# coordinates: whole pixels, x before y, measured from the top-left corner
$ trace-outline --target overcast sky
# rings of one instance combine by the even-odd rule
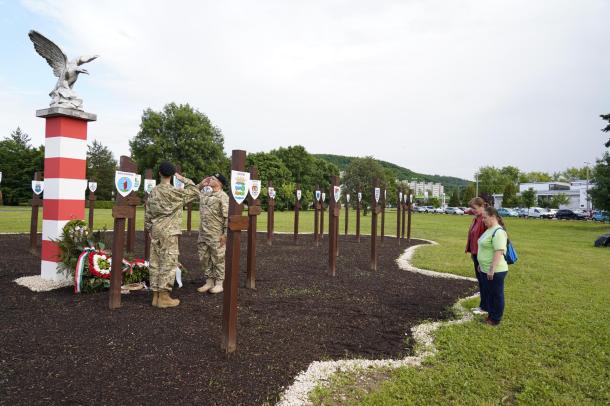
[[[109,146],[117,156],[129,153],[128,140],[136,134],[144,108],[161,109],[167,102],[188,103],[205,113],[225,134],[225,150],[267,151],[280,146],[303,144],[311,153],[331,153],[355,156],[371,155],[423,173],[459,176],[470,179],[481,165],[515,165],[524,170],[555,171],[593,161],[603,153],[601,113],[610,113],[610,0],[514,0],[288,1],[0,1],[0,135],[7,135],[19,125],[31,135],[36,146],[43,142],[44,121],[34,117],[36,109],[47,107],[55,79],[49,66],[35,52],[26,32],[35,28],[59,44],[69,56],[96,53],[102,56],[86,66],[91,76],[81,75],[75,88],[84,100],[85,111],[98,114],[98,121],[89,125],[89,137]]]

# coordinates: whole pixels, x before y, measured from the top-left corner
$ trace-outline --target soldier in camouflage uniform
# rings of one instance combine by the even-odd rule
[[[217,173],[202,181],[203,189],[200,201],[200,224],[198,240],[198,249],[202,270],[207,282],[197,290],[200,292],[219,293],[223,291],[223,286],[225,266],[226,234],[227,230],[229,198],[222,188],[226,183],[226,179],[221,174]]]
[[[170,293],[173,287],[175,278],[175,271],[178,265],[179,248],[178,237],[181,233],[182,217],[183,206],[197,199],[200,193],[198,187],[190,180],[176,174],[176,178],[185,184],[184,189],[178,189],[170,183],[171,178],[175,173],[175,166],[167,161],[160,164],[159,174],[161,179],[160,183],[151,192],[146,203],[145,220],[145,230],[149,232],[151,240],[151,251],[149,265],[150,286],[153,293],[153,300],[152,305],[160,308],[173,307],[179,305],[179,300],[170,298]]]

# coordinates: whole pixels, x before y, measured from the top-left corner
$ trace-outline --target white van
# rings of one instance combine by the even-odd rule
[[[536,218],[540,218],[548,212],[548,209],[537,207],[530,207],[527,213],[528,218],[529,217]]]

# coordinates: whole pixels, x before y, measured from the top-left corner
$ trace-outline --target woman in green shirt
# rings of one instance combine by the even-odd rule
[[[482,217],[487,229],[481,236],[478,241],[478,254],[477,258],[480,266],[480,271],[487,275],[484,281],[486,291],[488,316],[485,322],[490,325],[496,326],[500,323],[503,313],[505,304],[504,297],[504,280],[507,274],[508,269],[508,265],[504,257],[507,247],[508,237],[502,220],[494,207],[486,207]]]

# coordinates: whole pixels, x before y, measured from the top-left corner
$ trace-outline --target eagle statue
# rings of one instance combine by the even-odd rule
[[[83,110],[82,104],[82,100],[72,89],[80,73],[88,74],[89,72],[80,66],[97,58],[99,55],[87,56],[81,56],[70,61],[60,47],[37,31],[31,30],[28,35],[34,45],[35,51],[46,60],[53,70],[54,75],[58,78],[56,85],[49,95],[52,99],[49,107],[59,107]]]

